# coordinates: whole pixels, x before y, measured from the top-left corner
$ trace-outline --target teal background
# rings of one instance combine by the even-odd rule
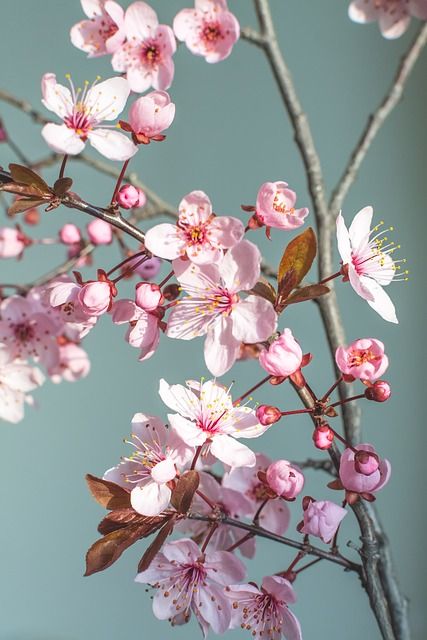
[[[89,378],[76,384],[47,384],[36,393],[39,410],[29,409],[22,424],[1,424],[0,640],[107,640],[157,637],[184,639],[201,637],[195,622],[176,630],[152,617],[149,594],[132,580],[145,543],[133,546],[109,571],[83,579],[85,551],[97,536],[96,527],[103,512],[88,495],[83,477],[87,471],[100,475],[126,451],[121,439],[129,433],[131,416],[137,411],[166,414],[156,390],[160,376],[173,383],[205,374],[201,342],[163,341],[154,359],[140,365],[136,352],[123,341],[124,330],[104,318],[84,342],[93,364]],[[426,185],[427,135],[425,124],[427,52],[423,53],[407,86],[405,96],[378,136],[346,201],[343,213],[348,221],[361,206],[373,204],[377,217],[396,227],[395,237],[412,270],[410,282],[389,287],[399,312],[400,326],[385,323],[346,286],[337,286],[348,337],[374,336],[384,340],[392,364],[387,374],[395,392],[389,404],[363,404],[364,433],[393,464],[393,477],[376,501],[391,541],[401,584],[409,599],[414,639],[426,638],[425,603],[425,451],[426,441],[424,392]],[[131,165],[141,178],[173,204],[192,189],[203,189],[210,195],[217,213],[239,216],[239,204],[254,202],[259,185],[266,180],[286,180],[298,193],[300,207],[309,204],[304,173],[281,101],[262,53],[242,40],[225,63],[210,66],[181,46],[175,57],[176,75],[170,93],[177,106],[177,117],[165,143],[142,149]],[[368,116],[388,88],[401,53],[407,48],[418,24],[396,42],[381,39],[376,25],[361,27],[348,21],[344,0],[271,1],[281,42],[312,127],[328,187],[333,187]],[[107,58],[88,60],[69,43],[68,29],[83,17],[78,0],[0,0],[0,85],[40,108],[40,78],[44,72],[71,73],[77,83],[100,74],[105,78],[113,74]],[[355,577],[323,562],[297,579],[298,603],[292,608],[302,623],[305,640],[380,638],[366,599]],[[311,385],[321,392],[333,379],[316,308],[309,303],[289,309],[279,324],[290,328],[315,359],[307,371]],[[274,427],[252,446],[274,455],[298,461],[313,454],[310,424],[298,415]],[[62,247],[30,248],[22,262],[0,262],[0,281],[29,281],[63,259]],[[48,153],[37,127],[25,115],[1,103],[0,114],[13,138],[32,160]],[[78,193],[94,203],[105,204],[113,187],[112,181],[77,163],[69,166]],[[251,580],[289,565],[293,554],[286,548],[260,541],[256,558],[249,568]],[[44,215],[43,225],[33,232],[39,236],[53,235],[67,220],[86,225],[83,214],[62,209]],[[238,364],[223,380],[235,380],[235,394],[241,393],[261,377],[257,364]],[[298,408],[298,401],[286,387],[259,391],[254,397],[261,402],[280,402],[288,409]],[[274,265],[290,235],[274,231],[272,243],[252,234]],[[162,22],[170,23],[178,10],[189,3],[182,0],[152,0]],[[325,475],[308,474],[306,493],[332,499]],[[229,0],[242,25],[256,25],[250,0]],[[108,268],[120,259],[116,247],[96,253],[96,265]],[[343,526],[342,540],[358,542],[351,514]],[[5,144],[0,146],[0,165],[16,160]],[[295,504],[290,535],[301,516]],[[236,630],[229,637],[251,637]]]

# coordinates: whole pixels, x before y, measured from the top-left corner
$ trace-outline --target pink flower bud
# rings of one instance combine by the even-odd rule
[[[154,91],[141,97],[134,102],[130,108],[129,113],[129,121],[130,127],[133,133],[132,137],[136,144],[140,143],[147,144],[152,139],[160,141],[164,139],[162,132],[172,124],[175,114],[175,104],[171,102],[170,97],[166,91]]]
[[[339,347],[336,351],[335,358],[338,367],[343,374],[357,379],[368,380],[372,382],[380,377],[386,370],[388,366],[388,359],[384,352],[384,346],[381,341],[371,338],[363,338],[353,342],[347,347]]]
[[[158,308],[161,303],[163,299],[162,293],[159,286],[153,283],[140,283],[136,285],[136,290],[135,301],[138,306],[146,311],[153,311]]]
[[[318,449],[325,450],[330,448],[333,442],[334,438],[334,433],[326,423],[325,423],[315,428],[312,436],[314,444]]]
[[[279,421],[282,417],[281,412],[277,407],[266,405],[260,405],[256,411],[256,416],[259,421],[263,426],[267,426],[275,423]]]
[[[357,453],[357,459],[354,451],[349,448],[345,449],[341,457],[340,462],[339,476],[342,484],[347,491],[358,493],[373,493],[381,489],[389,480],[391,473],[391,466],[388,460],[384,460],[380,459],[372,445],[366,443],[355,446],[358,453],[363,452],[366,456]]]
[[[25,248],[29,241],[26,242],[24,234],[15,228],[4,227],[0,227],[0,258],[9,258],[21,256]]]
[[[112,293],[110,284],[107,282],[96,281],[85,284],[78,293],[78,299],[84,313],[91,316],[99,316],[106,312],[111,307]]]
[[[304,485],[304,477],[301,471],[297,467],[293,466],[286,460],[279,460],[269,465],[266,472],[266,480],[269,486],[277,495],[289,500],[294,500],[296,496],[300,493]]]
[[[390,398],[391,394],[391,389],[390,385],[387,381],[383,380],[377,380],[370,386],[366,389],[365,393],[365,397],[371,401],[382,402],[386,401]]]
[[[124,184],[120,189],[118,193],[116,198],[117,202],[122,208],[129,209],[137,207],[143,207],[146,201],[146,197],[143,191],[137,187],[129,184]]]
[[[305,506],[303,526],[300,530],[303,533],[317,537],[327,544],[331,542],[342,520],[347,514],[346,510],[333,502],[327,501],[310,501]]]
[[[78,227],[71,223],[66,224],[60,229],[59,234],[60,241],[64,244],[70,245],[79,243],[81,239],[81,233]]]
[[[301,365],[303,354],[300,346],[294,338],[290,329],[284,329],[282,335],[269,346],[269,348],[262,351],[259,357],[260,365],[269,373],[274,376],[286,377],[297,371]]]
[[[90,241],[95,245],[107,245],[111,243],[113,237],[113,233],[111,225],[107,222],[100,219],[96,219],[87,224],[87,230]]]
[[[23,218],[24,218],[24,222],[29,225],[37,225],[40,221],[40,214],[39,210],[35,207],[33,207],[25,212]]]

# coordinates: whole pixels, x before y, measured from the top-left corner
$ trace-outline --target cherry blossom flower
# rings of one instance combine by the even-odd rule
[[[195,9],[182,9],[176,16],[173,23],[173,27],[176,37],[185,43],[187,47],[193,54],[204,57],[208,63],[215,63],[225,59],[229,56],[234,45],[240,37],[240,28],[238,20],[228,9],[226,0],[195,0]]]
[[[271,495],[266,484],[260,481],[259,474],[265,473],[272,460],[262,453],[256,453],[256,466],[252,468],[245,467],[233,469],[225,473],[223,479],[222,483],[224,487],[232,489],[240,493],[252,502],[252,508],[249,517],[253,518],[264,501],[267,501],[260,514],[259,519],[260,526],[276,534],[283,535],[289,526],[290,518],[290,512],[287,506],[282,500],[276,499],[271,499]]]
[[[288,377],[297,371],[301,365],[303,356],[301,348],[299,344],[295,339],[290,329],[286,328],[278,338],[272,342],[268,348],[260,352],[259,359],[259,363],[270,375],[284,377]]]
[[[258,192],[256,204],[256,218],[268,227],[273,227],[288,230],[292,230],[296,229],[304,224],[304,220],[307,216],[309,212],[308,208],[295,209],[296,193],[288,188],[288,183],[281,181],[276,182],[267,182],[262,185]]]
[[[27,393],[42,385],[44,381],[44,376],[38,368],[30,366],[24,362],[14,360],[10,352],[7,348],[2,347],[0,350],[0,419],[13,423],[16,423],[22,420],[24,416],[24,403],[32,404],[32,398]]]
[[[59,344],[59,360],[56,366],[50,368],[48,372],[52,382],[59,383],[63,380],[70,382],[76,381],[87,376],[90,370],[90,363],[88,355],[80,346],[72,342],[65,342],[65,344]]]
[[[229,628],[231,620],[231,603],[224,593],[224,586],[232,582],[241,580],[245,573],[244,567],[240,560],[231,553],[223,551],[202,553],[196,543],[186,538],[164,544],[161,552],[156,555],[149,568],[136,576],[135,582],[152,585],[157,591],[153,600],[153,612],[156,618],[163,620],[172,619],[178,614],[184,617],[184,622],[189,619],[192,611],[196,617],[206,639],[210,626],[215,633],[222,634]]]
[[[49,123],[44,126],[41,133],[48,145],[56,152],[71,155],[79,154],[84,148],[87,139],[93,147],[108,159],[124,161],[136,154],[137,148],[130,139],[111,125],[102,125],[102,121],[114,121],[124,108],[130,92],[129,83],[123,78],[117,77],[108,79],[99,83],[95,81],[90,87],[87,81],[83,90],[75,89],[70,78],[70,89],[56,82],[56,76],[51,73],[45,73],[42,79],[42,85],[43,103],[46,108],[54,112],[64,123],[60,125]]]
[[[72,44],[79,49],[88,53],[89,58],[113,53],[121,46],[125,39],[124,24],[124,12],[121,6],[112,0],[80,0],[84,13],[88,16],[89,20],[84,20],[76,24],[71,28],[70,35]]]
[[[381,341],[371,338],[363,338],[353,342],[347,347],[340,347],[336,350],[335,357],[336,363],[339,369],[344,375],[354,379],[369,380],[371,383],[381,377],[388,367],[389,361],[384,352],[384,345]]]
[[[304,512],[303,521],[298,528],[300,532],[318,537],[327,544],[331,542],[343,519],[347,514],[347,510],[330,501],[317,501],[304,498],[303,504]]]
[[[115,324],[121,324],[128,323],[129,325],[125,338],[128,343],[133,347],[140,349],[139,361],[142,361],[150,358],[155,352],[160,340],[159,318],[156,314],[145,311],[129,299],[123,299],[114,303],[112,307],[112,319]]]
[[[172,30],[169,26],[159,24],[156,12],[145,2],[137,1],[130,5],[125,14],[125,30],[127,38],[127,42],[115,52],[112,58],[112,66],[116,72],[125,73],[131,89],[136,92],[143,92],[151,87],[162,90],[168,89],[171,85],[174,73],[174,65],[172,57],[176,50],[176,41]]]
[[[378,21],[381,32],[384,37],[388,39],[394,39],[399,37],[407,30],[412,15],[413,16],[422,20],[427,20],[427,5],[426,0],[353,0],[350,5],[348,10],[350,19],[358,23],[366,23]]]
[[[271,489],[279,496],[287,500],[294,500],[297,495],[302,491],[304,484],[304,476],[300,469],[295,465],[291,465],[287,460],[278,460],[269,465],[266,472],[266,482]]]
[[[166,137],[162,132],[172,124],[175,114],[175,104],[171,102],[169,94],[164,91],[154,91],[140,98],[135,101],[130,108],[129,113],[129,123],[120,120],[120,126],[124,130],[132,133],[132,138],[135,144],[149,144],[151,140],[158,141],[163,141]]]
[[[231,628],[239,627],[249,630],[255,638],[270,638],[274,640],[279,640],[282,636],[287,640],[302,640],[302,634],[299,622],[293,613],[289,610],[288,605],[296,601],[295,593],[289,581],[278,575],[264,577],[262,583],[261,590],[253,584],[237,584],[226,587],[225,593],[232,603],[232,623]]]
[[[117,194],[116,199],[118,205],[125,209],[130,209],[138,207],[143,207],[146,202],[146,198],[145,194],[143,190],[130,184],[126,184],[122,186]]]
[[[163,378],[160,382],[159,393],[164,403],[177,413],[167,415],[171,426],[176,432],[180,438],[190,446],[203,446],[202,455],[209,453],[231,467],[248,466],[254,466],[256,461],[254,453],[246,446],[237,441],[236,438],[256,438],[266,431],[268,427],[260,425],[253,410],[247,406],[234,406],[229,391],[223,386],[211,380],[199,383],[195,381],[187,382],[187,386],[177,385],[169,385]]]
[[[220,262],[224,254],[224,250],[232,248],[243,239],[244,231],[244,224],[236,218],[227,216],[218,217],[213,214],[211,202],[208,196],[202,191],[193,191],[183,198],[179,206],[179,217],[176,225],[168,223],[159,224],[147,231],[145,239],[146,246],[151,252],[160,257],[171,260],[181,257],[187,257],[193,262],[200,265]]]
[[[389,479],[391,474],[391,465],[387,459],[380,459],[376,453],[375,449],[371,444],[364,443],[355,446],[356,452],[349,448],[345,449],[341,457],[340,462],[339,476],[342,484],[347,491],[354,493],[361,494],[365,497],[378,491],[385,486]]]
[[[394,305],[383,287],[389,285],[396,276],[399,266],[393,260],[390,255],[399,245],[395,246],[394,243],[384,244],[388,238],[381,238],[384,232],[376,233],[382,223],[370,230],[373,213],[372,207],[368,206],[358,212],[348,230],[341,214],[337,217],[337,232],[338,248],[343,266],[343,272],[358,295],[365,299],[368,303],[381,317],[390,322],[397,323]],[[370,236],[375,233],[374,237]]]
[[[22,255],[25,248],[29,244],[29,240],[19,229],[6,227],[0,227],[0,258],[20,258]]]
[[[141,282],[136,285],[135,302],[139,307],[148,312],[152,312],[156,310],[163,301],[163,297],[160,288],[157,284]]]
[[[167,429],[160,418],[137,412],[132,419],[132,431],[131,440],[126,442],[134,447],[133,453],[129,457],[124,457],[119,465],[108,470],[104,475],[104,479],[112,481],[131,491],[131,505],[139,514],[150,516],[157,515],[168,507],[171,495],[170,482],[176,478],[178,470],[182,470],[187,462],[193,457],[194,450],[183,442],[174,431]]]
[[[31,300],[17,295],[13,295],[3,300],[0,304],[0,343],[4,344],[6,348],[13,358],[19,358],[24,359],[33,358],[48,367],[54,366],[58,362],[59,352],[56,337],[58,329],[57,324],[46,314],[39,309],[35,308]]]
[[[189,294],[178,301],[172,309],[168,319],[167,333],[169,337],[187,340],[207,334],[204,351],[206,365],[213,375],[220,376],[231,368],[239,354],[241,343],[256,343],[267,339],[275,331],[277,319],[273,306],[270,302],[256,295],[249,295],[243,300],[239,295],[240,291],[249,291],[255,285],[259,277],[261,256],[257,247],[247,240],[243,240],[229,250],[220,264],[199,266],[183,261],[174,261],[174,268],[177,278],[185,292]]]

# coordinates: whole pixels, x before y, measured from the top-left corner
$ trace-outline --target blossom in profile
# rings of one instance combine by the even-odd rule
[[[231,467],[254,466],[256,461],[255,454],[245,445],[239,442],[239,438],[256,438],[266,431],[268,427],[260,425],[253,409],[247,406],[233,406],[233,402],[228,389],[213,380],[203,382],[191,381],[185,386],[177,384],[170,386],[163,378],[160,382],[159,393],[164,403],[176,413],[167,415],[171,426],[182,440],[190,446],[203,446],[202,455],[209,453]]]
[[[148,359],[156,352],[160,339],[160,321],[158,316],[154,313],[147,312],[136,304],[133,300],[127,299],[122,299],[113,303],[111,311],[112,315],[112,319],[115,324],[128,324],[128,328],[124,339],[133,347],[140,349],[139,362]]]
[[[303,357],[302,350],[299,344],[293,336],[292,332],[289,328],[285,328],[281,335],[277,339],[273,341],[267,349],[262,350],[259,356],[259,363],[271,376],[280,376],[288,377],[297,371],[301,366]]]
[[[242,579],[245,574],[244,564],[234,555],[227,551],[202,552],[193,540],[184,538],[165,544],[160,552],[154,558],[149,568],[137,575],[135,581],[144,584],[149,584],[157,590],[153,600],[153,614],[160,620],[172,619],[179,614],[186,623],[193,612],[206,638],[210,627],[214,633],[223,634],[229,627],[231,622],[232,606],[224,591],[226,585]]]
[[[347,510],[331,501],[318,501],[304,498],[303,503],[304,512],[303,521],[298,528],[300,532],[320,538],[324,542],[328,544],[332,541],[343,519],[347,514]]]
[[[129,122],[120,121],[120,126],[124,130],[132,133],[132,137],[135,144],[149,144],[152,140],[157,141],[163,141],[166,137],[163,133],[173,122],[175,115],[175,104],[172,102],[168,93],[164,91],[154,91],[144,96],[138,98],[131,106],[129,110]]]
[[[179,206],[179,216],[176,224],[165,223],[157,225],[147,231],[145,239],[145,246],[155,255],[162,258],[172,260],[181,257],[187,257],[193,262],[200,265],[220,262],[226,250],[233,247],[242,240],[244,233],[244,225],[239,219],[227,216],[216,216],[212,211],[212,205],[208,196],[202,191],[193,191],[183,198]]]
[[[60,124],[49,123],[44,126],[41,133],[48,145],[56,152],[71,155],[77,155],[84,149],[87,139],[96,150],[109,159],[123,161],[128,159],[136,153],[137,147],[126,135],[116,129],[115,125],[103,125],[103,121],[111,121],[117,118],[124,108],[130,92],[130,88],[126,79],[118,77],[111,78],[101,82],[95,81],[91,86],[86,80],[83,90],[75,88],[70,78],[70,89],[58,83],[54,74],[46,72],[42,79],[42,101],[45,107],[56,114],[64,122]]]
[[[394,306],[389,296],[384,290],[394,279],[398,279],[399,267],[398,262],[393,261],[391,254],[400,246],[388,241],[384,235],[386,231],[378,232],[382,222],[371,230],[371,223],[373,215],[373,207],[367,206],[358,212],[347,230],[342,214],[337,217],[337,234],[338,248],[343,265],[342,271],[357,294],[367,301],[370,306],[384,319],[390,322],[398,323]],[[407,272],[401,274],[405,277]]]
[[[42,385],[44,381],[44,376],[38,368],[31,366],[24,362],[15,360],[8,349],[1,347],[0,350],[0,419],[12,423],[16,423],[22,420],[24,416],[24,407],[25,403],[32,404],[32,398],[28,393],[33,390]]]
[[[373,382],[381,377],[388,367],[389,361],[384,351],[384,345],[381,341],[371,338],[362,338],[353,342],[347,347],[338,347],[335,354],[336,363],[339,369],[344,375],[353,379],[367,380]]]
[[[195,7],[181,10],[176,16],[173,23],[173,29],[178,40],[185,42],[186,46],[193,54],[204,57],[208,63],[216,63],[227,58],[230,54],[234,45],[240,37],[240,28],[238,20],[228,9],[226,0],[195,0]]]
[[[123,43],[125,39],[124,24],[124,10],[120,5],[112,0],[81,0],[82,9],[89,19],[80,21],[71,28],[70,35],[72,44],[79,49],[87,53],[89,58],[110,54],[114,53]]]
[[[394,39],[399,37],[406,31],[410,24],[411,16],[423,20],[427,20],[427,4],[426,0],[353,0],[349,6],[348,12],[350,19],[355,22],[363,24],[378,21],[381,32],[384,37],[388,39]]]
[[[297,466],[292,464],[285,460],[277,460],[269,465],[266,471],[266,483],[278,496],[292,502],[302,490],[305,482],[303,473]]]
[[[289,188],[287,183],[282,181],[264,183],[260,188],[258,192],[256,204],[256,216],[258,220],[268,227],[273,227],[288,230],[293,230],[303,225],[305,219],[309,213],[308,208],[296,208],[295,205],[297,196],[295,192]]]
[[[176,41],[172,29],[166,25],[159,24],[156,12],[146,2],[138,1],[130,5],[125,14],[125,30],[127,41],[113,54],[112,61],[113,68],[116,72],[125,73],[131,89],[139,94],[152,87],[159,90],[165,90],[169,88],[172,82],[174,74],[174,63],[172,57],[176,50]]]
[[[182,470],[185,464],[191,460],[194,450],[183,442],[174,431],[166,427],[160,418],[137,412],[132,419],[132,430],[131,439],[126,442],[135,448],[129,456],[123,458],[119,465],[108,470],[104,475],[104,479],[111,481],[129,490],[132,507],[140,514],[150,516],[157,515],[168,507],[171,495],[170,482],[176,478],[178,470]]]
[[[207,334],[204,351],[206,365],[213,375],[220,376],[231,368],[239,354],[241,343],[256,343],[267,340],[276,329],[277,316],[272,303],[258,296],[250,294],[245,298],[240,297],[240,292],[249,292],[259,279],[261,255],[257,247],[247,240],[243,240],[228,251],[219,265],[197,265],[181,260],[174,261],[174,270],[181,287],[188,295],[178,300],[176,305],[172,309],[168,319],[167,333],[169,337],[187,340]]]
[[[299,622],[292,612],[288,609],[288,604],[293,604],[296,600],[295,594],[290,582],[284,578],[274,575],[263,578],[261,590],[254,583],[244,584],[236,584],[226,587],[225,593],[232,603],[232,621],[231,628],[238,628],[247,629],[255,638],[268,638],[279,640],[283,637],[286,640],[302,640],[302,634]]]

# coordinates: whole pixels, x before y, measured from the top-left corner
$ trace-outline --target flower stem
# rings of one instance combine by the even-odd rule
[[[320,401],[321,402],[326,402],[327,399],[332,393],[342,380],[342,376],[340,376],[328,390],[323,396]]]
[[[64,176],[65,169],[67,162],[68,158],[68,154],[65,154],[62,161],[60,168],[58,179],[62,179]]]
[[[365,398],[365,394],[363,393],[364,394],[359,394],[355,396],[350,397],[340,401],[338,401],[330,405],[332,407],[334,407],[342,405],[352,401],[360,399]]]
[[[116,201],[117,194],[120,188],[122,182],[129,163],[131,159],[127,159],[124,163],[118,178],[116,184],[111,200],[111,206],[112,204],[113,206]]]
[[[342,275],[341,270],[327,277],[320,280],[318,284],[324,284],[331,280],[336,278]]]
[[[159,288],[161,288],[173,277],[174,273],[173,269],[159,284]]]
[[[109,276],[115,271],[131,260],[132,260],[141,256],[145,256],[147,251],[143,250],[139,252],[127,257],[108,271],[106,275]]]
[[[213,522],[201,548],[201,552],[204,553],[213,535],[218,527],[218,523],[217,522]]]
[[[233,402],[233,406],[236,406],[240,404],[240,402],[264,384],[269,381],[269,379],[273,376],[269,375],[268,375],[259,382],[252,387],[246,392]]]
[[[289,411],[285,411],[281,412],[281,415],[284,416],[299,414],[310,413],[314,412],[313,411],[313,409],[307,408],[306,409],[302,409]]]

